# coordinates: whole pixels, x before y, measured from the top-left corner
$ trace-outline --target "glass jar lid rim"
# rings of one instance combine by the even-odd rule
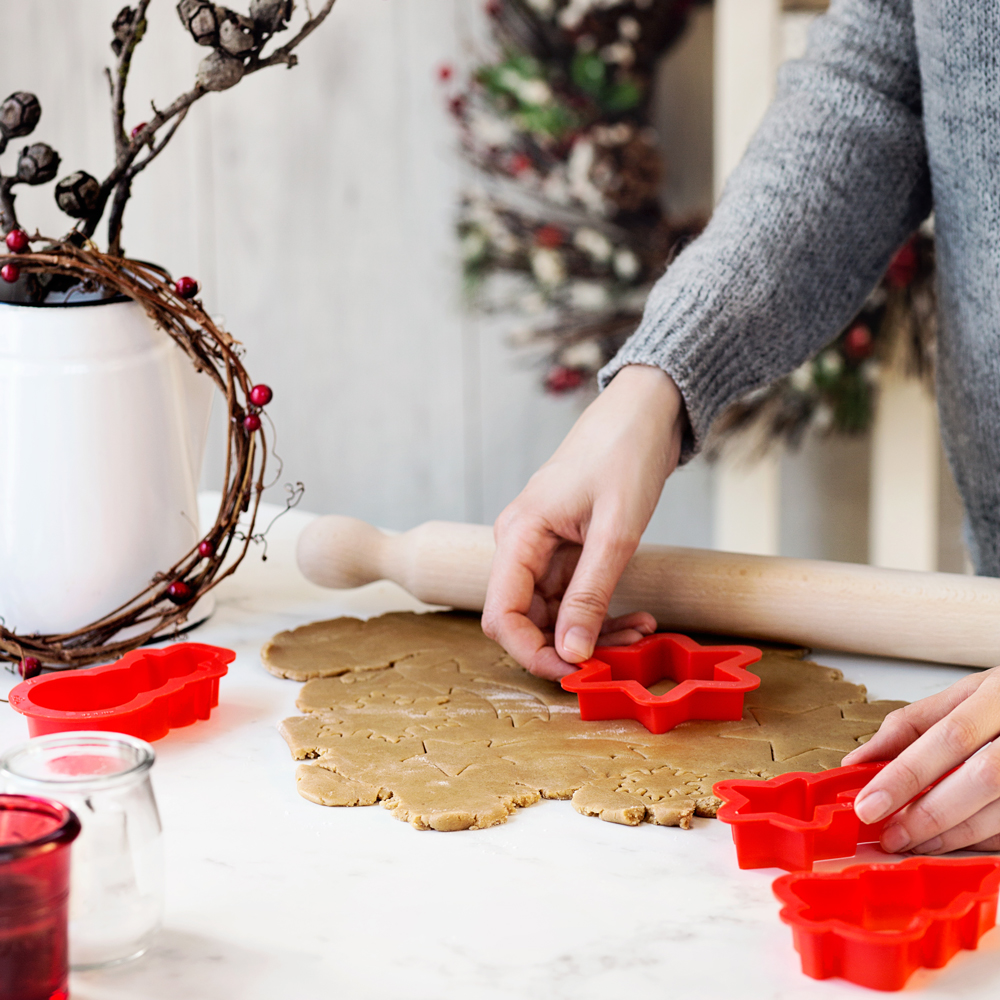
[[[0,755],[0,772],[15,778],[21,782],[32,782],[40,788],[69,787],[87,784],[111,785],[136,776],[149,770],[155,760],[155,751],[149,743],[131,735],[105,731],[68,731],[39,736],[14,746]],[[28,773],[16,766],[18,759],[36,756],[40,753],[55,750],[75,748],[113,749],[124,745],[137,754],[134,762],[110,773],[72,774],[45,776]]]

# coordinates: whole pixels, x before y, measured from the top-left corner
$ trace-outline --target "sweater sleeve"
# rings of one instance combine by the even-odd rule
[[[696,453],[714,419],[733,401],[794,369],[840,332],[880,278],[894,251],[928,214],[932,203],[922,121],[920,80],[911,0],[833,0],[829,12],[813,23],[806,57],[786,64],[779,73],[777,95],[736,170],[731,174],[707,229],[682,252],[651,291],[640,326],[599,376],[602,389],[625,364],[657,365],[671,375],[685,399],[690,425],[681,460]]]

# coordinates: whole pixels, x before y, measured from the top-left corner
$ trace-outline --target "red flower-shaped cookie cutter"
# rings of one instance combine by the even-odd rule
[[[653,634],[627,647],[597,647],[592,658],[583,662],[577,672],[561,679],[563,689],[578,695],[581,719],[590,721],[628,718],[637,720],[653,733],[663,733],[688,720],[738,720],[742,718],[744,695],[760,686],[760,679],[744,668],[762,658],[761,650],[745,646],[703,646],[682,634]],[[654,695],[647,689],[658,682],[667,679],[677,681],[677,686],[663,695]]]
[[[873,825],[862,824],[854,812],[853,803],[858,793],[886,764],[882,762],[840,767],[817,773],[791,772],[766,781],[741,779],[716,782],[713,791],[724,802],[716,816],[731,826],[740,869],[778,867],[790,871],[811,870],[814,860],[854,856],[859,844],[877,842],[885,823],[884,819]]]
[[[780,918],[793,928],[794,944],[801,957],[803,972],[816,979],[838,976],[869,988],[898,991],[918,967],[941,968],[961,949],[976,949],[979,938],[995,925],[1000,884],[1000,858],[960,859],[914,858],[895,864],[856,865],[835,873],[798,873],[781,877],[774,882],[774,892],[784,905]]]
[[[189,725],[200,719],[207,719],[218,702],[219,679],[226,674],[236,654],[230,650],[205,644],[179,643],[160,650],[145,649],[133,651],[115,663],[69,672],[44,675],[19,684],[9,693],[10,706],[27,717],[31,737],[62,731],[94,730],[120,732],[150,741],[164,737],[170,729]]]

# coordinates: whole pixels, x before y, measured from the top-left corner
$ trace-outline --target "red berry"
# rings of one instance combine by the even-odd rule
[[[546,377],[545,386],[548,391],[555,394],[561,394],[574,390],[584,383],[585,377],[580,370],[563,366],[557,366],[551,370]]]
[[[143,122],[136,126],[132,129],[130,134],[131,138],[135,139],[139,134],[147,125],[149,123]]]
[[[249,394],[250,402],[257,406],[264,407],[273,399],[273,393],[270,387],[265,384],[258,384],[253,387]]]
[[[487,15],[494,18],[499,17],[502,11],[502,4],[497,0],[489,0],[485,5],[485,11]]]
[[[176,281],[175,286],[176,295],[184,299],[190,299],[197,295],[199,288],[199,284],[194,278],[187,276],[183,276]]]
[[[886,278],[890,285],[896,288],[903,288],[908,286],[916,276],[920,264],[914,243],[912,240],[899,249],[888,266]]]
[[[509,159],[509,166],[512,173],[518,175],[532,169],[533,164],[530,158],[526,155],[522,153],[516,153]]]
[[[464,97],[456,96],[449,101],[449,108],[451,112],[455,117],[459,118],[463,117],[466,107],[466,101]]]
[[[198,546],[198,551],[201,556],[205,558],[210,558],[215,554],[216,548],[215,543],[208,539],[203,539]]]
[[[844,339],[843,346],[845,354],[850,361],[859,362],[865,360],[872,352],[874,346],[872,333],[864,323],[858,323],[849,330]]]
[[[9,263],[0,267],[0,276],[5,281],[9,283],[14,283],[20,278],[20,269],[16,264]]]
[[[445,63],[438,66],[437,75],[440,82],[447,82],[453,77],[453,67],[449,64]]]
[[[564,243],[565,237],[563,232],[558,227],[550,225],[546,225],[539,228],[535,233],[535,243],[540,247],[552,249],[558,248]]]
[[[29,247],[29,238],[27,233],[22,229],[13,229],[7,234],[5,242],[8,249],[13,253],[22,253]]]
[[[192,598],[194,593],[192,587],[184,581],[174,581],[168,587],[166,593],[167,598],[176,605],[182,605],[188,603]]]
[[[261,420],[258,414],[254,413],[250,413],[244,416],[243,425],[246,430],[252,433],[261,429]]]
[[[22,679],[27,680],[39,675],[41,671],[41,663],[38,658],[31,656],[27,656],[22,659],[18,665],[18,672]]]

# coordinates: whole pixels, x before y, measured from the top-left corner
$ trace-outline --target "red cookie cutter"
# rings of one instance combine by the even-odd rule
[[[189,725],[200,719],[207,719],[218,702],[219,681],[237,655],[230,650],[205,644],[179,643],[161,650],[134,650],[115,663],[69,672],[47,674],[15,685],[8,696],[11,707],[28,718],[30,736],[66,731],[93,730],[120,732],[150,741],[162,738],[171,729]]]
[[[964,859],[914,858],[895,864],[856,865],[835,873],[796,873],[778,878],[772,888],[782,904],[781,919],[792,927],[795,948],[800,954],[804,973],[818,980],[836,975],[863,986],[883,990],[900,990],[917,967],[941,968],[961,949],[975,950],[980,937],[995,925],[1000,877],[1000,858]]]
[[[717,818],[731,826],[740,869],[778,867],[790,871],[810,871],[814,861],[832,858],[853,857],[859,845],[878,841],[886,819],[871,825],[861,823],[854,811],[853,804],[858,792],[885,766],[885,762],[840,767],[817,773],[791,772],[766,781],[741,779],[716,782],[712,792],[725,803],[718,809]]]
[[[738,720],[742,718],[744,695],[760,686],[760,678],[743,668],[761,659],[761,650],[745,646],[704,646],[683,635],[662,633],[649,636],[628,647],[597,647],[592,658],[583,662],[577,672],[561,679],[563,689],[578,695],[581,719],[590,721],[628,718],[637,720],[653,733],[663,733],[688,720]],[[680,683],[664,695],[653,695],[647,688],[666,678]]]

